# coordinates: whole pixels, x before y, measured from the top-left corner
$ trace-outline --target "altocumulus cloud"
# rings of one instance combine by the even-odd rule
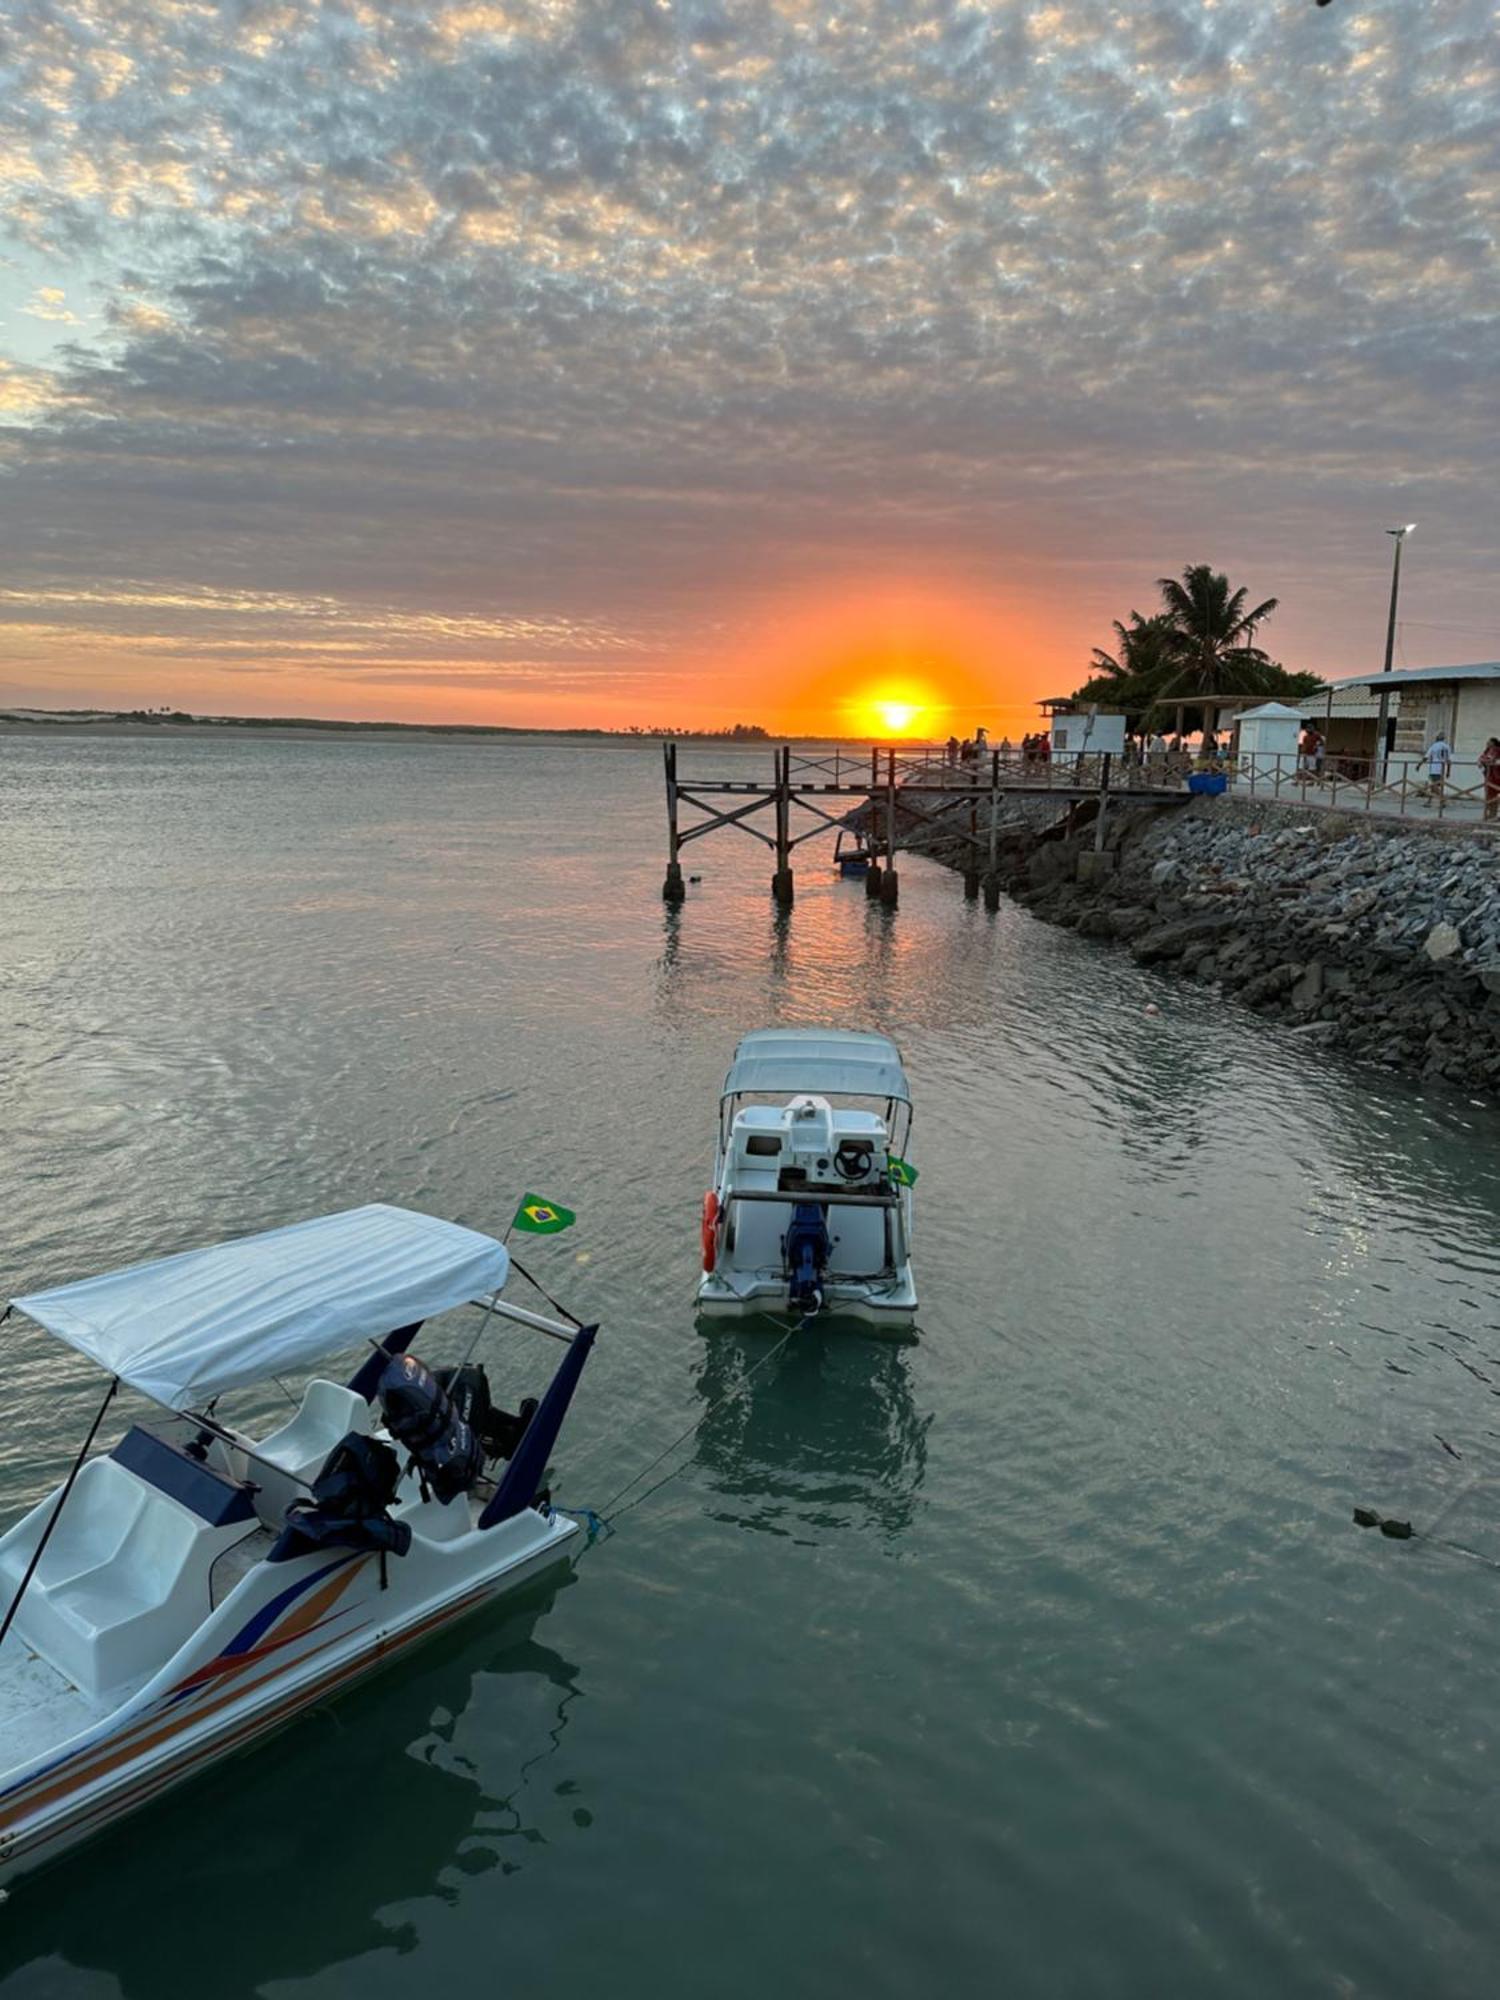
[[[1442,560],[1457,601],[1483,602],[1493,475],[1500,52],[1489,2],[1137,0],[975,6],[868,0],[457,0],[449,6],[17,0],[0,111],[2,213],[59,345],[0,370],[8,619],[29,660],[94,659],[109,643],[220,667],[265,665],[338,681],[587,689],[624,671],[665,691],[681,649],[751,590],[891,564],[992,580],[1004,550],[1021,588],[1068,600],[1058,628],[1069,646],[1162,567],[1210,553],[1299,604],[1306,664],[1342,664],[1339,610],[1387,504],[1443,516]],[[104,304],[81,335],[69,309],[81,271]]]

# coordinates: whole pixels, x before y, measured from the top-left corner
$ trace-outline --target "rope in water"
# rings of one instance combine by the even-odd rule
[[[684,1461],[622,1507],[620,1501],[693,1436],[710,1418],[742,1396],[750,1380],[782,1351],[790,1340],[810,1323],[814,1315],[804,1314],[767,1349],[726,1393],[710,1402],[687,1428],[669,1442],[647,1465],[631,1478],[599,1509],[576,1507],[566,1509],[585,1518],[590,1530],[590,1545],[614,1532],[614,1523],[660,1491],[688,1468]],[[760,1314],[774,1325],[781,1325],[768,1314]]]

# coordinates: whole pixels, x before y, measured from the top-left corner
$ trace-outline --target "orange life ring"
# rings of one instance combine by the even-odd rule
[[[717,1250],[717,1228],[719,1216],[719,1200],[716,1192],[711,1190],[704,1195],[701,1226],[703,1270],[711,1274],[715,1269]]]

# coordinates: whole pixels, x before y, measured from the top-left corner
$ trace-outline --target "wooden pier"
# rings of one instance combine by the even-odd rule
[[[1095,845],[1102,848],[1106,809],[1111,803],[1185,801],[1180,782],[1151,782],[1139,765],[1122,765],[1108,753],[1042,760],[986,752],[980,762],[952,763],[943,750],[902,750],[892,746],[804,754],[785,744],[775,750],[772,780],[685,777],[679,767],[679,744],[663,744],[668,843],[663,899],[680,903],[687,893],[680,852],[688,843],[720,830],[740,830],[773,850],[772,894],[784,906],[794,901],[793,850],[803,843],[846,827],[861,810],[872,858],[866,879],[867,894],[893,906],[899,895],[896,853],[922,828],[937,828],[946,839],[968,842],[969,865],[964,872],[966,896],[983,894],[988,908],[998,908],[996,861],[1003,800],[1046,796],[1066,807],[1095,802]],[[839,798],[857,802],[842,810],[832,809]],[[684,807],[702,816],[684,823]],[[794,823],[794,813],[812,819],[812,825]]]

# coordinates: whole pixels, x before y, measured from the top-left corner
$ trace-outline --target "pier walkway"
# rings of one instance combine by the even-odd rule
[[[691,842],[716,831],[737,829],[764,843],[775,855],[772,891],[784,904],[793,901],[792,850],[807,841],[861,825],[872,856],[866,886],[886,904],[897,901],[896,854],[924,830],[970,844],[974,893],[982,873],[988,902],[1006,801],[1051,798],[1062,808],[1093,802],[1098,841],[1102,844],[1105,811],[1112,804],[1186,802],[1187,790],[1178,777],[1124,762],[1106,753],[1043,760],[1004,757],[994,750],[978,761],[951,763],[943,752],[872,746],[869,751],[800,752],[785,744],[775,750],[772,778],[690,777],[680,769],[678,743],[663,744],[668,831],[668,858],[662,896],[672,902],[686,895],[680,851]],[[685,820],[684,808],[701,816]]]

